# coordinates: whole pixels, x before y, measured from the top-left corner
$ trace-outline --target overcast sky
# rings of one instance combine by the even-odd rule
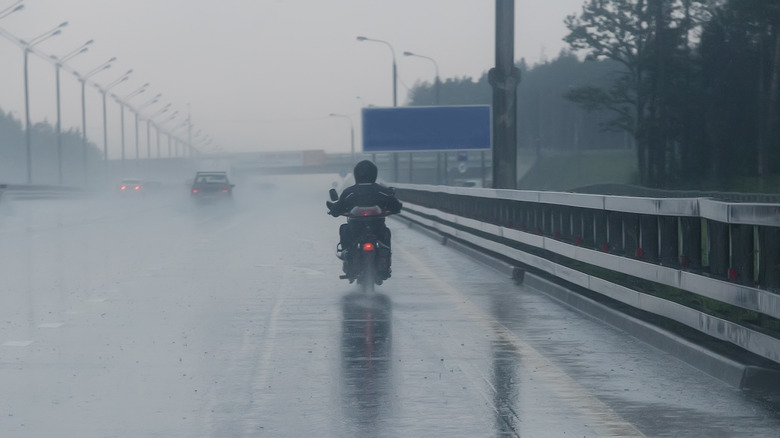
[[[132,67],[131,79],[112,90],[122,97],[149,81],[149,90],[132,99],[130,104],[143,105],[160,92],[164,96],[141,113],[149,116],[169,101],[181,116],[168,124],[172,129],[183,122],[189,104],[194,130],[209,136],[225,151],[272,151],[322,149],[331,152],[349,152],[349,120],[327,116],[331,113],[350,115],[356,126],[356,146],[360,148],[360,106],[392,106],[392,60],[389,48],[381,43],[356,41],[358,35],[389,42],[394,48],[398,69],[398,102],[405,105],[409,89],[417,82],[434,80],[434,64],[425,59],[401,55],[405,50],[436,59],[441,78],[470,76],[476,79],[494,65],[494,0],[25,0],[25,9],[0,20],[0,27],[22,39],[30,39],[68,20],[63,32],[35,47],[44,53],[62,56],[91,38],[95,41],[86,53],[74,57],[67,65],[85,73],[112,57],[118,58],[111,68],[92,77],[96,83],[107,84]],[[561,40],[566,33],[564,17],[580,11],[583,0],[516,0],[515,56],[533,64],[545,57],[554,58],[565,45]],[[5,39],[0,39],[0,108],[23,120],[24,109],[22,49]],[[56,122],[55,78],[53,65],[33,56],[29,57],[31,120]],[[73,75],[62,75],[63,129],[81,126],[80,85]],[[102,102],[95,88],[86,88],[87,128],[88,137],[102,148]],[[120,137],[118,104],[108,103],[109,158],[118,158]],[[126,142],[134,144],[133,117],[126,117]],[[15,0],[0,0],[0,10],[13,4]],[[141,123],[141,145],[145,144],[145,125]]]

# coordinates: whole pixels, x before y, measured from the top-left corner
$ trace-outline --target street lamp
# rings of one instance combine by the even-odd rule
[[[114,95],[113,96],[117,101],[120,105],[121,129],[121,157],[122,167],[124,171],[125,155],[125,141],[124,118],[124,110],[125,106],[129,100],[138,95],[144,92],[149,85],[149,83],[147,83],[125,96],[123,100]]]
[[[89,71],[82,76],[77,74],[81,83],[81,98],[82,120],[82,142],[83,164],[85,182],[85,186],[88,182],[88,149],[86,133],[85,95],[85,91],[86,81],[91,77],[111,67],[111,63],[117,58],[113,58],[108,61]]]
[[[392,56],[392,66],[393,88],[393,106],[396,107],[397,105],[397,76],[396,59],[394,50],[391,44],[385,41],[381,40],[373,39],[362,36],[358,36],[357,40],[361,42],[364,41],[369,41],[381,43],[386,45],[390,48]]]
[[[170,159],[171,155],[171,133],[168,129],[165,132],[167,136],[168,156]],[[170,117],[163,122],[158,125],[158,134],[160,126],[164,125],[175,119],[178,113],[178,111],[173,112]],[[159,157],[159,142],[158,140],[158,159]]]
[[[35,45],[39,44],[48,39],[61,33],[61,28],[67,26],[68,22],[64,22],[59,25],[33,38],[28,41],[20,40],[20,42],[24,47],[24,84],[25,106],[25,118],[26,156],[27,178],[27,184],[32,184],[32,166],[31,137],[29,103],[28,57],[30,52]]]
[[[411,52],[406,51],[402,53],[405,56],[410,56],[422,58],[430,60],[434,65],[435,69],[434,98],[434,104],[439,106],[440,100],[440,87],[439,70],[437,62],[433,58],[426,56],[416,54]],[[437,177],[438,179],[441,172],[442,163],[441,165],[441,153],[436,153],[437,160]],[[446,179],[446,169],[448,158],[447,153],[444,151],[444,163],[445,181]],[[410,183],[411,181],[411,153],[410,151]]]
[[[24,9],[24,5],[22,4],[23,0],[19,0],[13,5],[9,6],[1,11],[0,12],[0,19],[2,19],[12,14],[13,13],[18,11]]]
[[[393,95],[393,107],[397,107],[397,76],[396,59],[394,50],[391,44],[386,41],[368,38],[363,36],[358,36],[357,39],[360,42],[365,41],[369,41],[381,43],[386,45],[390,48],[392,56]],[[394,171],[394,176],[396,182],[399,178],[399,170],[398,153],[393,153]]]
[[[440,95],[440,87],[439,70],[437,62],[433,58],[417,54],[410,52],[406,51],[402,53],[405,56],[410,56],[422,58],[430,60],[434,64],[435,70],[435,81],[434,85],[435,95],[435,99],[434,101],[435,105],[439,105]]]
[[[190,122],[189,117],[181,124],[170,131],[170,134],[175,134],[183,128],[187,128],[187,132],[189,132],[191,128],[190,127]],[[184,143],[184,141],[180,139],[177,134],[175,137],[174,148],[174,156],[179,158],[179,147],[180,143]],[[170,156],[170,151],[169,154]]]
[[[102,88],[96,84],[96,86],[100,91],[102,95],[103,123],[104,151],[104,162],[108,163],[107,162],[108,158],[107,149],[107,123],[106,100],[106,96],[108,91],[112,88],[129,79],[129,75],[133,72],[132,68],[125,73],[117,79],[109,83],[104,87]],[[107,62],[112,62],[116,60],[115,56]]]
[[[88,45],[92,44],[94,40],[90,40],[85,43],[76,49],[59,58],[53,55],[49,57],[55,61],[56,93],[56,106],[57,120],[56,125],[57,147],[58,169],[58,181],[61,186],[63,182],[62,153],[61,122],[61,109],[60,86],[60,70],[63,64],[67,61],[82,53],[88,51]]]
[[[147,158],[151,159],[150,133],[151,125],[152,120],[169,110],[171,106],[171,103],[168,103],[162,108],[147,118]],[[159,141],[159,128],[155,123],[156,131],[157,149],[157,153],[158,159],[160,154]]]
[[[355,163],[355,158],[354,135],[354,125],[352,120],[350,116],[339,114],[331,113],[328,117],[336,117],[345,118],[349,121],[350,125],[351,143],[351,161],[354,166]]]
[[[185,157],[188,150],[192,145],[192,121],[191,108],[189,102],[187,105],[188,113],[186,121],[187,127],[187,148],[183,147],[183,151],[182,156]]]
[[[135,109],[131,108],[135,114],[135,135],[136,157],[137,161],[140,157],[139,147],[138,130],[138,116],[141,111],[151,105],[157,102],[162,95],[163,94],[159,93],[157,95]],[[148,141],[148,131],[147,133],[147,143]]]

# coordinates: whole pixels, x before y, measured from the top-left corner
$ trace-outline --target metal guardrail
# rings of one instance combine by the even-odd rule
[[[780,319],[780,295],[774,293],[780,288],[780,204],[732,204],[704,198],[637,198],[618,196],[408,185],[400,184],[396,187],[407,217],[439,231],[630,305],[674,320],[780,363],[780,340],[748,327],[581,272],[556,262],[559,257],[690,292],[717,301]]]
[[[719,191],[675,190],[654,189],[645,187],[623,184],[596,184],[571,190],[571,192],[596,194],[605,195],[638,197],[653,198],[708,198],[720,201],[729,202],[777,203],[780,203],[780,194],[758,193],[720,192]]]
[[[89,192],[81,188],[43,185],[0,184],[0,200],[5,199],[23,200],[42,199],[75,198],[87,196]]]

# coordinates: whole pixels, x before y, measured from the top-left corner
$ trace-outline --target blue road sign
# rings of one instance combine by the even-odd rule
[[[389,108],[362,108],[363,152],[439,151],[458,150],[483,150],[491,148],[491,107],[487,105],[474,105],[470,106],[393,107]]]

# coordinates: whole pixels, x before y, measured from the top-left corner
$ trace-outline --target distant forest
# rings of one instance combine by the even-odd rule
[[[634,138],[621,132],[607,131],[602,128],[610,122],[612,115],[605,111],[586,111],[566,97],[569,92],[580,87],[596,84],[608,85],[605,78],[617,71],[620,66],[611,61],[583,62],[568,51],[564,51],[554,60],[530,67],[522,59],[516,66],[520,69],[522,79],[518,91],[518,148],[565,150],[609,149],[630,148]],[[440,105],[490,105],[492,101],[492,91],[486,71],[477,81],[470,77],[449,78],[440,82]],[[409,105],[434,105],[435,99],[434,84],[427,82],[414,85],[409,94]]]
[[[27,152],[25,132],[22,122],[13,118],[10,113],[4,113],[0,108],[0,183],[22,183],[27,181],[26,156]],[[32,124],[30,131],[33,181],[37,184],[59,184],[59,174],[56,127],[46,122]],[[81,131],[77,129],[69,129],[61,132],[62,156],[62,181],[64,185],[84,185],[84,160]],[[87,150],[88,165],[93,170],[95,164],[102,159],[102,154],[94,143],[89,142]]]
[[[732,179],[779,177],[780,161],[780,2],[765,0],[586,0],[580,13],[566,18],[569,33],[565,39],[574,53],[587,55],[583,62],[569,52],[561,53],[556,59],[529,68],[521,60],[522,81],[518,89],[518,147],[567,150],[635,147],[641,184],[649,187],[668,188],[721,186]],[[479,78],[449,78],[440,83],[440,104],[490,104],[492,93],[485,74]],[[421,83],[410,90],[410,105],[432,105],[434,100],[434,83]]]

